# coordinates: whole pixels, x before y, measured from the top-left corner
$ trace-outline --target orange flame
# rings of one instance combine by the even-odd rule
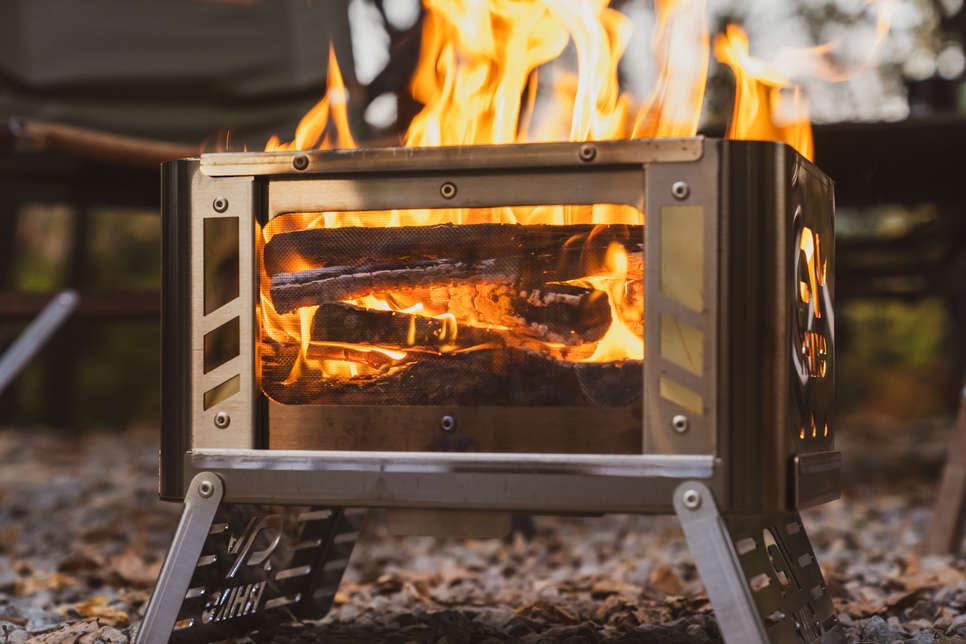
[[[652,43],[659,76],[650,96],[640,103],[619,89],[618,65],[629,43],[631,22],[605,0],[426,0],[419,61],[409,89],[423,107],[410,123],[403,140],[406,146],[498,144],[533,141],[693,136],[697,133],[707,80],[710,47],[705,0],[655,0],[656,19]],[[368,226],[425,226],[446,223],[599,224],[593,233],[578,242],[588,251],[587,276],[568,283],[591,288],[608,299],[612,323],[599,341],[575,347],[545,342],[537,348],[562,359],[602,362],[644,358],[641,309],[643,268],[639,255],[632,263],[623,244],[614,242],[593,252],[590,243],[602,225],[644,225],[644,214],[625,206],[602,204],[590,206],[536,206],[503,208],[294,213],[275,218],[258,233],[258,253],[275,233],[315,227]],[[791,68],[838,81],[850,76],[829,65],[826,58],[834,43],[795,52],[784,52],[771,64],[751,56],[745,33],[732,24],[714,43],[715,56],[734,70],[737,88],[728,138],[786,141],[809,159],[813,157],[811,129],[804,92],[790,81]],[[265,339],[299,349],[286,383],[310,376],[352,378],[390,368],[422,350],[414,346],[411,353],[380,347],[318,342],[310,337],[316,306],[281,315],[273,308],[268,289],[270,278],[261,266],[261,290],[258,308]],[[325,95],[299,122],[292,141],[268,140],[265,150],[296,150],[356,147],[347,116],[348,93],[331,45]],[[483,347],[456,347],[462,329],[469,327],[498,328],[481,322],[475,314],[453,314],[445,303],[398,290],[367,294],[347,301],[352,306],[444,320],[439,332],[443,352],[473,351]],[[576,74],[546,73],[540,69],[560,56],[570,42],[578,58]],[[814,275],[800,285],[801,297],[814,299],[815,286],[822,278],[818,264]],[[890,9],[878,13],[876,49],[887,34]],[[407,350],[415,343],[415,317],[410,317]],[[285,270],[296,271],[310,267],[297,259]]]
[[[783,141],[811,160],[814,156],[814,145],[807,101],[801,88],[790,80],[790,74],[815,76],[835,83],[847,80],[873,63],[889,31],[895,4],[882,0],[867,0],[866,6],[875,5],[877,10],[874,42],[865,55],[867,60],[852,70],[841,70],[829,62],[829,55],[840,43],[832,42],[805,49],[784,48],[772,63],[750,56],[747,34],[735,25],[728,25],[725,34],[717,36],[714,45],[715,58],[731,67],[735,76],[736,88],[732,116],[727,133],[728,138],[738,139]]]
[[[813,138],[807,103],[800,88],[794,85],[773,66],[749,54],[748,40],[743,30],[734,25],[728,25],[726,33],[715,39],[714,51],[718,60],[730,66],[734,73],[736,81],[736,92],[732,116],[727,133],[728,138],[741,139],[782,141],[790,145],[806,158],[813,159]]]

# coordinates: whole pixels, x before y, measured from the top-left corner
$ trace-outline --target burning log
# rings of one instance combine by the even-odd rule
[[[589,225],[443,224],[433,226],[315,228],[275,234],[267,243],[264,250],[264,264],[268,275],[292,272],[293,268],[316,267],[360,263],[375,264],[401,260],[451,259],[475,262],[490,258],[515,256],[533,258],[543,255],[556,262],[579,257],[588,245],[604,249],[613,240],[624,244],[629,254],[639,253],[643,243],[643,227],[622,225]]]
[[[458,354],[409,353],[402,361],[369,373],[351,377],[318,375],[282,385],[298,353],[298,347],[280,346],[278,355],[263,358],[264,384],[267,394],[276,401],[288,404],[318,404],[336,400],[343,404],[364,404],[377,395],[382,404],[415,405],[491,405],[496,401],[509,405],[589,405],[612,406],[625,405],[641,397],[643,389],[643,361],[628,360],[600,363],[573,363],[524,349],[504,347],[463,352]],[[373,364],[370,359],[360,365]]]
[[[612,320],[606,295],[592,289],[563,284],[541,284],[519,289],[514,286],[505,269],[488,264],[467,265],[447,260],[425,260],[414,264],[390,264],[361,267],[331,267],[277,275],[272,279],[271,294],[275,309],[283,314],[305,306],[337,304],[341,301],[367,295],[381,295],[386,291],[437,306],[455,317],[460,329],[471,329],[467,322],[474,321],[480,324],[508,328],[513,332],[551,342],[573,345],[600,340]],[[345,328],[346,319],[326,319],[332,312],[349,310],[329,307],[322,315],[317,314],[315,339],[322,339],[321,333],[354,334]],[[388,328],[398,338],[405,338],[409,331],[408,318],[396,316]],[[367,310],[368,320],[375,328],[368,332],[378,336],[385,325],[377,314],[383,312]],[[471,345],[494,341],[493,334],[476,334],[471,333],[467,338]],[[363,310],[352,313],[352,323],[363,325]],[[425,333],[435,332],[426,325]],[[478,335],[480,342],[472,341]]]
[[[279,273],[272,277],[270,292],[276,311],[285,314],[302,307],[328,302],[336,302],[368,294],[383,289],[453,283],[509,284],[513,279],[512,267],[506,267],[493,260],[472,263],[455,260],[444,259],[388,263],[359,266],[332,266],[310,269],[294,273]]]
[[[413,347],[421,349],[463,348],[489,344],[504,344],[506,340],[505,333],[466,325],[457,326],[452,320],[422,316],[399,312],[367,309],[344,303],[327,303],[320,306],[314,317],[311,338],[315,341],[384,346],[407,349]]]

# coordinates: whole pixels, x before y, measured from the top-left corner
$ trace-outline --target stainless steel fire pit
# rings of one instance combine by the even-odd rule
[[[821,171],[783,144],[691,138],[461,147],[213,154],[164,164],[164,238],[163,419],[160,484],[162,498],[185,501],[185,512],[138,637],[142,641],[217,639],[275,620],[326,614],[364,515],[355,509],[375,507],[470,512],[675,513],[680,519],[725,637],[729,642],[818,641],[837,630],[830,598],[796,510],[838,498],[840,454],[833,449],[834,281],[833,188]],[[414,225],[391,218],[400,212],[431,213],[446,209],[461,212],[458,223]],[[615,328],[643,343],[644,356],[600,349]],[[506,207],[507,221],[479,223],[474,212]],[[418,294],[430,312],[407,306]],[[287,331],[275,316],[292,315]],[[541,220],[549,208],[562,220]],[[513,220],[527,208],[532,221]]]

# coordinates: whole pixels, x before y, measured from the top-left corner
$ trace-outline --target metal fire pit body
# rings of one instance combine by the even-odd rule
[[[164,164],[163,415],[160,485],[162,498],[186,501],[186,511],[140,633],[141,641],[155,641],[177,624],[175,638],[213,638],[289,615],[324,616],[347,560],[360,515],[339,508],[390,508],[590,514],[609,512],[678,514],[725,636],[729,642],[820,641],[837,631],[830,598],[796,510],[838,498],[840,455],[833,448],[831,413],[834,371],[834,207],[832,183],[820,170],[783,144],[692,138],[490,146],[216,154]],[[626,373],[640,383],[640,397],[604,405],[282,405],[267,398],[260,385],[259,261],[256,228],[286,213],[559,205],[621,204],[644,212],[644,359],[641,373]],[[214,512],[249,507],[240,519],[218,523]],[[406,436],[377,452],[371,437]],[[312,506],[297,510],[253,510],[268,505]],[[315,553],[292,564],[300,550]]]

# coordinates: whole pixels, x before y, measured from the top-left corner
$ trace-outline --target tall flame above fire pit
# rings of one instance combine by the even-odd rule
[[[269,379],[287,388],[307,378],[351,378],[393,371],[413,362],[408,346],[445,354],[485,349],[496,339],[570,361],[614,362],[644,359],[640,309],[643,273],[641,249],[606,240],[634,233],[644,222],[644,213],[620,205],[596,204],[588,207],[554,206],[352,212],[285,213],[262,228],[258,243],[272,265],[261,263],[260,309],[264,334],[273,342],[298,347],[297,356],[267,360]],[[660,73],[651,96],[640,102],[620,90],[617,69],[630,37],[631,21],[604,0],[523,1],[519,0],[428,0],[419,61],[410,85],[414,98],[425,106],[410,124],[403,140],[406,146],[505,144],[529,141],[581,141],[644,137],[694,136],[700,120],[709,61],[707,10],[704,0],[658,0],[652,50]],[[330,257],[313,261],[293,248],[308,230],[347,227],[406,227],[395,235],[405,238],[437,236],[441,243],[483,243],[483,229],[468,224],[563,226],[559,245],[580,249],[582,269],[552,273],[534,283],[521,284],[519,274],[490,279],[485,292],[472,285],[456,286],[457,260],[438,247],[420,256],[427,264],[386,269],[397,257],[384,254],[368,266],[332,267]],[[804,95],[777,68],[750,56],[747,37],[732,25],[715,42],[715,55],[736,72],[736,99],[729,137],[785,141],[811,159],[812,137]],[[330,48],[327,94],[301,119],[292,142],[268,141],[266,151],[356,147],[347,116],[348,96],[338,64]],[[551,297],[559,310],[569,300],[585,326],[606,316],[606,332],[595,336],[536,324],[520,303],[508,304],[514,297],[538,304]],[[375,340],[346,342],[345,334],[325,333],[326,327],[373,323],[377,312],[398,329]],[[539,72],[560,55],[571,42],[577,58],[577,75],[556,74],[543,80]],[[370,283],[373,272],[381,273],[385,288],[348,289],[338,298],[329,285]],[[799,53],[800,58],[814,60],[829,51],[831,45]],[[432,287],[449,289],[443,306],[428,295]],[[442,240],[436,227],[455,224],[451,239]],[[473,253],[477,260],[502,261],[506,249],[489,258]],[[878,17],[880,37],[888,27],[885,15]],[[537,113],[537,95],[542,91],[549,96]],[[496,307],[480,305],[481,298],[502,301]],[[332,234],[318,233],[312,243]],[[420,339],[432,333],[430,346]]]

